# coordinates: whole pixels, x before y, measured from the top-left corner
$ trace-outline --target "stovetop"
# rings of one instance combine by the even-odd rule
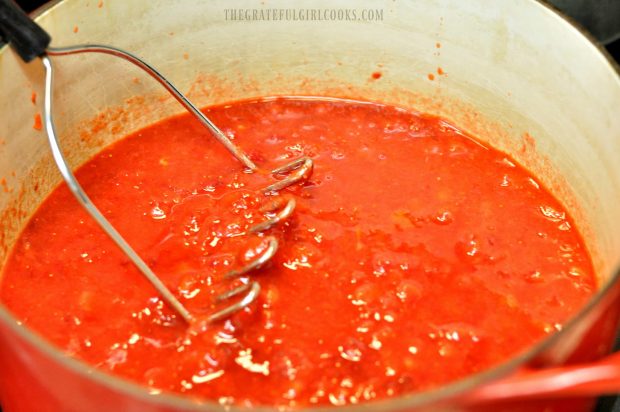
[[[600,398],[597,404],[596,408],[594,412],[620,412],[620,395],[615,396],[609,396]],[[614,351],[620,351],[620,334],[616,340]],[[618,58],[620,56],[616,55],[616,61],[620,61]],[[617,42],[619,45],[620,46],[620,42]],[[620,51],[620,47],[617,49]]]

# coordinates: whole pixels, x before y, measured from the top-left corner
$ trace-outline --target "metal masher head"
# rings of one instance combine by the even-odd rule
[[[195,323],[199,319],[188,311],[185,307],[128,243],[92,202],[75,177],[62,152],[54,125],[52,92],[54,69],[50,56],[61,56],[85,53],[100,53],[119,57],[132,63],[143,70],[160,83],[187,110],[238,160],[251,172],[259,169],[243,151],[238,147],[165,77],[153,67],[132,53],[114,47],[103,45],[80,45],[58,48],[50,48],[51,37],[11,1],[0,0],[0,36],[7,40],[25,62],[40,58],[45,68],[44,122],[53,158],[65,182],[80,204],[102,229],[115,243],[181,318],[189,324]],[[249,273],[260,268],[273,258],[279,246],[276,237],[270,236],[266,238],[267,246],[260,255],[243,267],[232,270],[224,276],[225,279],[242,278],[242,285],[217,296],[215,301],[227,304],[223,308],[213,313],[200,317],[200,321],[213,322],[223,319],[251,304],[258,296],[260,289],[259,283],[246,277]],[[303,157],[271,171],[272,176],[285,176],[265,188],[263,192],[272,194],[297,183],[307,180],[312,173],[313,167],[312,159]],[[290,216],[295,208],[295,202],[292,198],[284,203],[272,203],[265,212],[268,216],[266,220],[251,228],[250,233],[264,232]],[[234,303],[228,303],[232,298],[238,298]]]

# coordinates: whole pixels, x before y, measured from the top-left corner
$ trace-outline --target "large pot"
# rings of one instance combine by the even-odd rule
[[[547,381],[532,373],[515,377],[515,372],[536,368],[557,373],[556,365],[594,361],[609,352],[618,324],[618,269],[620,265],[620,140],[620,78],[611,63],[582,33],[547,7],[534,1],[437,0],[332,2],[310,0],[291,2],[168,0],[135,1],[117,0],[90,1],[66,0],[40,10],[37,21],[51,33],[55,47],[85,42],[110,44],[135,52],[163,71],[199,104],[211,104],[255,96],[315,94],[376,100],[438,114],[515,157],[535,173],[571,211],[587,241],[601,285],[597,294],[561,331],[496,368],[433,391],[349,409],[402,410],[452,408],[518,397],[520,408],[551,405],[560,410],[575,410],[592,406],[592,396],[568,401],[557,399],[545,404],[526,401],[534,386],[542,389]],[[214,402],[201,404],[174,396],[149,394],[146,389],[103,374],[69,358],[24,327],[0,305],[0,404],[8,411],[183,410],[221,410]],[[127,63],[108,56],[82,55],[57,57],[56,116],[63,147],[74,167],[80,165],[105,145],[159,118],[183,110],[159,86]],[[33,130],[33,117],[42,109],[31,101],[33,91],[42,96],[43,70],[39,61],[25,65],[6,47],[0,51],[0,178],[7,180],[0,189],[0,262],[4,262],[13,242],[38,204],[60,180],[41,131]],[[339,9],[355,9],[357,17],[374,15],[375,21],[332,21]],[[286,9],[269,13],[271,21],[252,21],[254,9]],[[620,390],[617,374],[601,391]],[[308,9],[316,9],[323,20],[307,20]],[[577,386],[575,394],[590,393]],[[232,18],[232,9],[245,10]],[[294,20],[291,8],[301,12]],[[380,71],[380,80],[370,76]]]

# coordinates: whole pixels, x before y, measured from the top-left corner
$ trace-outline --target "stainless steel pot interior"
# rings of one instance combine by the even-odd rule
[[[589,304],[559,333],[499,367],[433,391],[349,409],[395,410],[428,404],[503,375],[568,335],[573,343],[613,282],[620,262],[620,231],[612,230],[620,221],[620,210],[616,203],[620,193],[620,130],[620,78],[608,60],[580,32],[542,4],[528,0],[504,2],[433,0],[378,3],[370,1],[338,2],[302,0],[295,3],[295,9],[370,9],[382,13],[382,21],[234,21],[226,18],[226,9],[292,9],[290,3],[280,0],[263,5],[253,1],[153,0],[149,2],[106,0],[100,6],[93,1],[64,0],[42,10],[36,20],[52,34],[55,47],[85,42],[110,44],[136,52],[167,75],[201,105],[266,95],[331,95],[380,101],[441,115],[493,145],[512,154],[541,178],[574,214],[590,248],[602,287]],[[159,118],[182,110],[170,99],[165,99],[156,84],[122,61],[95,55],[57,58],[56,102],[58,130],[71,163],[78,166],[107,144]],[[0,262],[4,261],[12,243],[38,203],[60,181],[41,133],[32,129],[33,116],[41,110],[30,102],[33,90],[41,97],[43,73],[40,63],[24,65],[6,47],[0,51],[0,175],[8,181],[0,202],[3,225],[0,237]],[[52,358],[81,374],[134,397],[154,400],[143,388],[103,374],[63,356],[32,333],[18,326],[9,313],[0,306],[0,320]],[[161,395],[156,400],[185,411],[203,408],[178,396]],[[554,353],[559,360],[571,351],[571,344]],[[371,80],[372,71],[384,74],[379,80]],[[92,137],[82,140],[84,130]],[[110,125],[99,127],[102,118]],[[446,75],[437,74],[440,67]]]

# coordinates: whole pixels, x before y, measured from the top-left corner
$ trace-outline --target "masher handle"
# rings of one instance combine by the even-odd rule
[[[4,41],[9,43],[12,47],[25,62],[29,62],[35,58],[44,55],[51,39],[47,32],[38,25],[12,0],[0,0],[0,38]]]

